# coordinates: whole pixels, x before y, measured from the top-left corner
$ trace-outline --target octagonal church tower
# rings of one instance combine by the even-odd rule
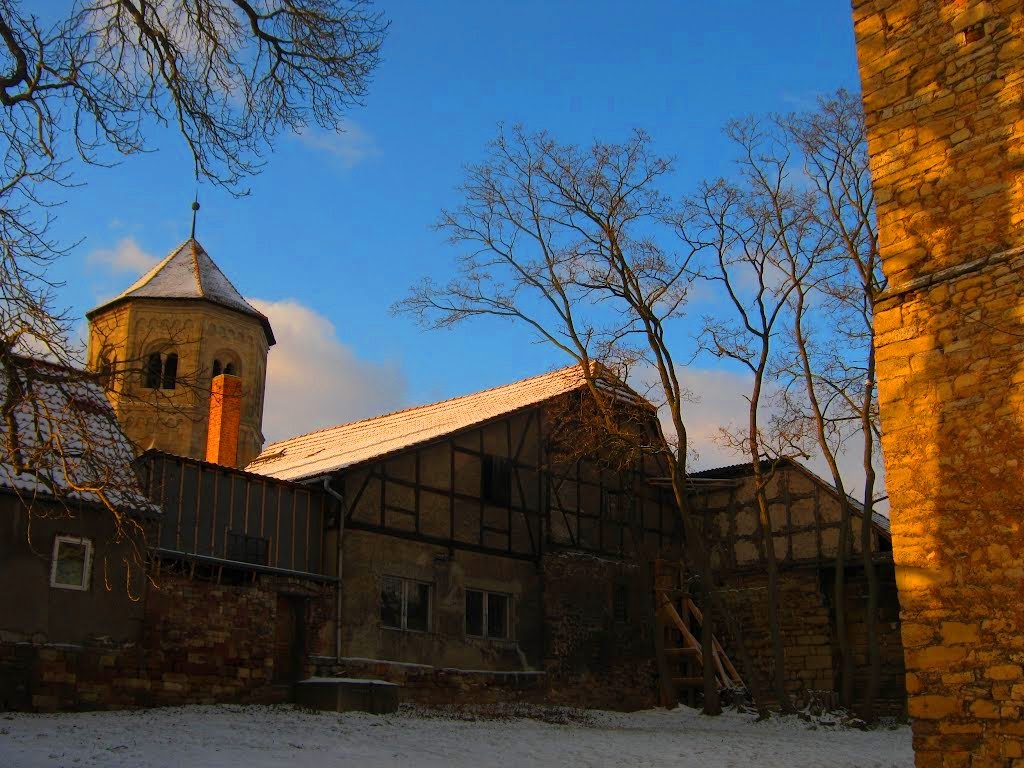
[[[109,398],[124,429],[140,450],[153,449],[242,468],[258,454],[263,446],[262,421],[268,349],[276,342],[268,318],[247,302],[193,237],[187,240],[121,294],[87,313],[89,324],[89,367],[103,374]]]

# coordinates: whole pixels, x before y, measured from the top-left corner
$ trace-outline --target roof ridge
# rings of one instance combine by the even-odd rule
[[[484,394],[530,381],[558,374],[566,373],[575,368],[580,368],[581,364],[575,363],[564,367],[485,389],[451,397],[437,401],[409,407],[350,422],[335,425],[292,436],[288,438],[268,444],[262,451],[265,452],[276,446],[306,437],[388,417],[410,412]]]
[[[194,270],[194,274],[200,296],[205,296],[205,292],[202,280],[202,270],[199,261],[199,256],[200,252],[205,253],[205,251],[194,237],[190,237],[185,244],[191,246],[191,252]]]

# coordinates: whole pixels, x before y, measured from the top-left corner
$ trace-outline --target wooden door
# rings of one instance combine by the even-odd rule
[[[301,673],[304,650],[304,625],[305,601],[301,598],[279,594],[277,598],[277,604],[274,639],[274,681],[279,682],[295,682]]]

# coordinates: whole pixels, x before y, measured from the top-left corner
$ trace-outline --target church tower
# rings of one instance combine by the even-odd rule
[[[192,236],[121,294],[87,313],[89,324],[89,367],[105,375],[108,396],[124,430],[140,450],[154,449],[242,468],[258,454],[263,446],[262,421],[268,349],[276,342],[268,318],[249,304]]]

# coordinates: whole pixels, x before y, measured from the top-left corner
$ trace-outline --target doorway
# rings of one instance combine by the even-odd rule
[[[305,598],[284,594],[278,594],[275,618],[274,647],[274,683],[292,683],[299,679],[302,671],[305,648],[305,624],[306,602]]]

